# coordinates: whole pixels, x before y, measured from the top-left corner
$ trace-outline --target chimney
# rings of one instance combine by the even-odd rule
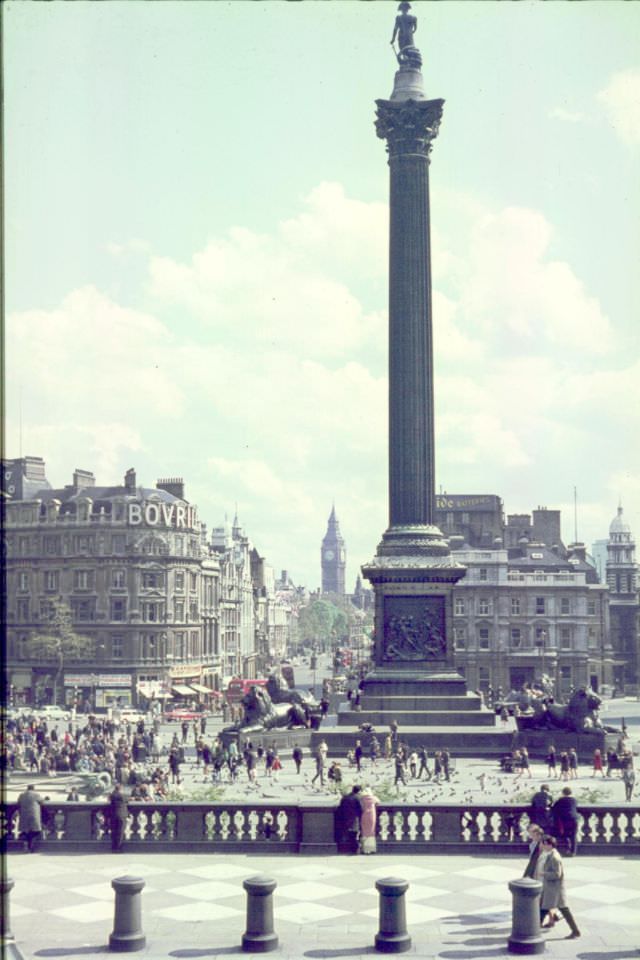
[[[95,486],[95,477],[92,472],[76,468],[73,474],[73,485],[74,489],[78,490]]]
[[[586,551],[586,545],[582,542],[577,542],[572,544],[568,545],[569,559],[575,559],[585,563],[587,562]]]
[[[131,493],[135,493],[136,489],[136,474],[135,469],[131,468],[126,472],[124,479],[124,485],[127,491]]]
[[[166,492],[181,500],[185,500],[185,483],[183,478],[170,478],[166,479],[157,479],[156,488]]]

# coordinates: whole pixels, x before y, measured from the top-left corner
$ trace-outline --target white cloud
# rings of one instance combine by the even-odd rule
[[[301,212],[263,235],[239,226],[211,240],[185,263],[150,255],[148,281],[153,309],[135,310],[90,287],[72,292],[52,311],[27,311],[7,318],[8,392],[13,412],[8,424],[9,441],[17,446],[16,399],[20,381],[24,389],[24,421],[31,452],[45,456],[53,483],[66,483],[75,465],[95,470],[99,483],[119,482],[126,468],[134,465],[143,484],[161,475],[182,475],[204,521],[212,525],[238,501],[243,523],[260,552],[314,587],[317,582],[317,548],[334,497],[352,558],[369,559],[385,525],[387,464],[386,269],[379,262],[387,238],[382,205],[351,200],[337,184],[321,184],[302,201]],[[589,479],[584,502],[599,503],[603,536],[617,502],[620,463],[636,468],[638,456],[623,441],[640,434],[640,424],[630,399],[640,381],[640,366],[615,354],[614,332],[600,307],[567,261],[549,256],[554,228],[539,211],[516,208],[493,210],[452,194],[448,199],[455,217],[469,226],[449,238],[446,220],[437,241],[439,272],[433,294],[437,421],[436,480],[453,492],[498,492],[510,512],[544,501],[556,503],[582,474]],[[141,252],[125,242],[117,253],[120,266]],[[640,503],[631,480],[627,481],[630,516]]]
[[[633,144],[640,143],[640,68],[635,67],[615,73],[611,78],[605,88],[598,93],[597,98],[603,105],[609,121],[616,132],[624,142]]]
[[[583,123],[587,118],[584,113],[577,111],[572,111],[560,106],[550,109],[548,116],[553,119],[557,119],[574,124]]]
[[[597,300],[586,292],[582,283],[566,262],[549,259],[547,254],[554,230],[541,213],[527,209],[510,207],[497,212],[488,212],[475,223],[470,236],[468,274],[461,283],[460,300],[460,324],[484,339],[490,338],[492,353],[497,350],[512,355],[553,352],[557,348],[579,348],[581,352],[604,353],[610,348],[611,332],[610,325]]]

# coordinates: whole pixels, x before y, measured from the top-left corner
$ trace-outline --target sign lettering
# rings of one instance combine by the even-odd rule
[[[128,524],[133,525],[140,525],[144,523],[149,526],[160,526],[190,529],[194,529],[198,526],[197,507],[180,504],[165,504],[149,503],[143,504],[131,501],[128,505]]]

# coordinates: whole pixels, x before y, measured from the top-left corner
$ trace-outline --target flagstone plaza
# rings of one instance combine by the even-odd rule
[[[511,897],[507,884],[523,874],[524,858],[507,856],[501,859],[462,856],[362,857],[298,857],[152,855],[10,855],[6,867],[15,884],[11,899],[12,930],[25,957],[94,957],[108,954],[107,941],[113,925],[114,895],[109,881],[123,875],[143,877],[142,926],[147,940],[144,957],[215,958],[241,952],[240,941],[245,928],[246,902],[242,881],[259,873],[277,881],[274,897],[275,929],[281,943],[275,955],[289,958],[356,957],[371,955],[378,926],[377,878],[392,876],[408,880],[407,921],[414,956],[455,960],[504,956],[511,927]],[[624,960],[637,955],[640,892],[638,860],[620,857],[578,858],[566,863],[568,898],[583,934],[580,940],[566,941],[567,925],[560,923],[546,935],[547,955],[557,960]]]

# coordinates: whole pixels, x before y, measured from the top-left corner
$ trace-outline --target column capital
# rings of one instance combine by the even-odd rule
[[[409,155],[416,155],[428,159],[432,144],[438,132],[443,113],[444,100],[417,100],[409,99],[396,102],[376,99],[377,115],[375,123],[377,136],[387,141],[387,149],[390,158]]]

